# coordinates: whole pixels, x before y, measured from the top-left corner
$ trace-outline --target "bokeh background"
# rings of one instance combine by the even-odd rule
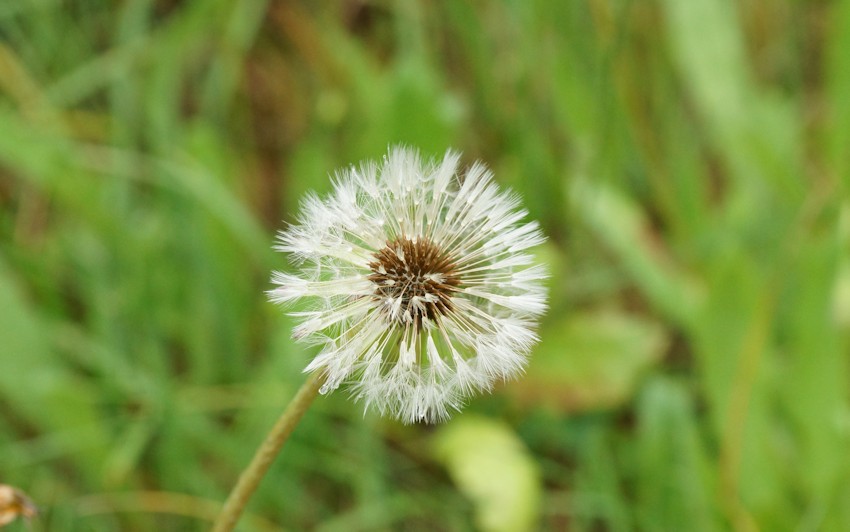
[[[850,318],[850,0],[333,1],[0,0],[0,482],[24,489],[43,510],[31,531],[204,531],[254,449],[304,378],[301,370],[314,352],[289,340],[292,321],[265,299],[270,271],[287,267],[286,258],[271,251],[275,231],[293,221],[303,192],[328,190],[333,169],[385,154],[390,144],[407,143],[438,157],[450,146],[490,165],[500,183],[517,191],[550,238],[539,254],[552,271],[549,311],[527,375],[477,399],[445,426],[407,426],[366,413],[342,392],[318,398],[252,501],[241,530],[624,530],[850,531],[850,429],[848,345]]]

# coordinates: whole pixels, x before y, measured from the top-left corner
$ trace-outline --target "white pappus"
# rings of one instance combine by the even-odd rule
[[[545,271],[527,251],[545,240],[536,222],[525,222],[518,196],[499,190],[486,166],[476,162],[463,172],[459,168],[459,154],[450,151],[439,161],[423,160],[413,148],[392,147],[381,165],[371,161],[336,173],[333,192],[324,199],[311,194],[304,200],[298,222],[279,234],[275,249],[291,254],[297,273],[273,272],[270,300],[281,304],[308,297],[312,302],[310,310],[292,313],[301,320],[292,334],[296,339],[318,343],[324,347],[304,371],[322,371],[326,379],[321,391],[327,393],[346,383],[355,397],[381,413],[392,415],[407,423],[441,421],[460,408],[466,397],[522,372],[531,349],[537,340],[536,323],[546,308]]]

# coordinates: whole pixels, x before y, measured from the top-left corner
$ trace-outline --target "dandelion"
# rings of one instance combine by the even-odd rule
[[[512,378],[524,369],[530,348],[537,342],[536,321],[546,308],[544,270],[527,251],[545,240],[536,222],[523,222],[527,214],[516,195],[499,190],[486,166],[476,162],[464,172],[459,171],[459,154],[449,151],[441,161],[425,161],[412,149],[394,148],[380,165],[371,161],[336,174],[333,192],[325,199],[312,194],[304,200],[298,223],[279,234],[276,250],[290,253],[299,269],[295,274],[274,272],[270,300],[285,304],[305,297],[313,304],[306,310],[292,313],[300,320],[292,335],[297,339],[322,345],[322,350],[304,370],[324,375],[323,394],[348,383],[354,397],[381,412],[408,422],[444,420],[473,393],[490,390],[496,382]]]
[[[269,293],[271,300],[283,304],[307,297],[312,306],[294,314],[300,321],[293,333],[296,339],[321,344],[322,350],[305,369],[312,373],[275,423],[232,489],[213,527],[213,532],[231,532],[278,453],[317,394],[329,392],[348,382],[356,399],[407,422],[443,420],[469,396],[520,373],[537,338],[534,326],[546,307],[543,269],[527,251],[544,240],[536,222],[525,222],[518,196],[498,190],[488,169],[478,162],[464,172],[458,171],[459,154],[449,151],[441,161],[422,161],[416,151],[396,147],[381,165],[369,162],[336,175],[333,194],[324,199],[312,194],[304,201],[299,223],[280,233],[276,250],[290,253],[299,267],[298,274],[274,272],[272,280],[278,286]]]

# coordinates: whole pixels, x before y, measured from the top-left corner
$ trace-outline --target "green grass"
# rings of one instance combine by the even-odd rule
[[[317,3],[250,0],[172,1],[21,0],[0,2],[0,482],[26,490],[42,509],[33,531],[203,530],[267,430],[304,378],[301,371],[313,351],[290,341],[291,320],[265,300],[270,271],[287,263],[270,249],[275,231],[294,219],[299,197],[307,190],[327,191],[333,169],[385,153],[389,144],[406,143],[438,156],[451,146],[491,166],[499,182],[516,190],[550,238],[539,254],[552,269],[551,304],[528,375],[472,402],[445,427],[404,426],[366,414],[341,391],[317,400],[252,501],[243,530],[466,530],[485,526],[500,507],[473,493],[478,485],[503,486],[501,509],[521,504],[511,522],[542,530],[850,530],[850,374],[847,339],[850,328],[850,1],[680,0]],[[483,459],[513,449],[504,470],[462,471],[469,441]]]

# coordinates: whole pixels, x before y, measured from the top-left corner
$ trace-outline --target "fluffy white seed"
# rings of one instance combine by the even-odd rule
[[[290,254],[298,270],[294,273],[274,273],[271,280],[277,287],[269,292],[271,301],[287,304],[302,297],[313,301],[314,310],[292,314],[301,321],[293,333],[297,339],[323,344],[323,348],[305,370],[325,373],[324,394],[348,383],[353,395],[367,406],[407,422],[444,420],[473,393],[490,390],[496,381],[513,378],[524,369],[529,352],[537,340],[536,321],[546,308],[545,271],[526,250],[545,240],[536,222],[525,222],[518,196],[498,190],[487,167],[475,162],[465,173],[458,170],[459,154],[449,151],[441,161],[423,161],[415,150],[394,147],[381,164],[370,162],[338,172],[334,179],[334,191],[324,199],[311,194],[304,200],[297,224],[280,233],[275,249]]]

